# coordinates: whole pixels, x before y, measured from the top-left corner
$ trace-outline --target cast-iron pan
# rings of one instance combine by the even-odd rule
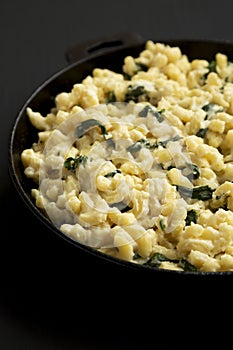
[[[75,45],[67,50],[66,55],[69,65],[55,74],[38,87],[25,103],[19,112],[13,125],[9,143],[9,173],[13,183],[21,198],[35,215],[37,219],[42,221],[54,234],[68,241],[77,247],[77,255],[80,250],[88,255],[93,254],[97,259],[101,259],[111,263],[116,264],[125,269],[134,269],[151,273],[160,276],[176,278],[180,277],[185,278],[197,276],[203,278],[219,278],[219,276],[233,276],[233,272],[189,272],[166,270],[132,263],[109,256],[77,242],[66,236],[50,222],[50,221],[35,205],[30,193],[31,189],[35,185],[24,174],[24,170],[20,158],[21,152],[25,149],[30,148],[33,142],[37,141],[37,130],[34,129],[27,118],[26,109],[29,105],[33,111],[39,111],[42,115],[46,115],[54,105],[54,99],[57,94],[65,91],[69,92],[74,84],[83,80],[87,75],[91,75],[94,68],[107,68],[117,72],[122,72],[123,59],[128,55],[136,57],[145,48],[145,41],[136,33],[120,33],[108,39],[104,38]],[[226,41],[204,40],[162,40],[162,42],[175,46],[179,46],[182,52],[188,56],[190,60],[197,58],[203,58],[209,60],[214,59],[216,53],[220,52],[227,55],[232,62],[233,60],[233,43]],[[153,41],[160,41],[160,38],[152,38]]]

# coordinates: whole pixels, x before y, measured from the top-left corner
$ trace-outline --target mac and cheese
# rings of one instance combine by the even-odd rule
[[[46,212],[53,222],[65,234],[73,239],[110,255],[134,263],[181,271],[233,271],[233,65],[224,54],[217,52],[212,61],[201,58],[190,60],[179,48],[148,40],[138,57],[127,56],[124,60],[121,73],[96,67],[82,82],[77,82],[69,92],[61,92],[56,96],[54,107],[46,116],[27,107],[28,119],[38,131],[38,140],[21,154],[26,176],[34,180],[35,186],[31,192],[37,206]]]

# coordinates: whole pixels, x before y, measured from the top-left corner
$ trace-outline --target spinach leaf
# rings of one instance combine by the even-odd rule
[[[125,97],[125,102],[133,101],[135,102],[139,102],[140,97],[143,97],[143,99],[148,101],[149,99],[148,93],[147,92],[144,87],[145,86],[137,86],[129,85],[127,89],[127,91]]]
[[[197,179],[200,177],[200,172],[198,166],[196,164],[188,163],[187,162],[186,167],[185,167],[180,170],[182,170],[182,174],[187,177],[190,181]]]
[[[148,69],[148,67],[144,64],[140,62],[135,62],[136,69],[135,70],[133,73],[133,74],[130,75],[130,74],[124,72],[123,75],[124,73],[124,77],[126,80],[130,80],[132,77],[133,76],[139,72],[142,71],[147,71]]]
[[[176,187],[181,196],[189,198],[203,200],[203,201],[208,200],[212,198],[212,195],[215,190],[211,188],[207,185],[194,187],[193,188],[189,188],[182,186],[177,185]]]
[[[165,111],[163,110],[157,111],[151,108],[151,106],[147,106],[149,105],[145,106],[139,113],[139,116],[145,118],[147,117],[148,113],[148,112],[152,114],[154,116],[155,116],[159,123],[160,123],[164,120],[164,116],[163,118],[162,113]]]
[[[154,255],[145,263],[144,264],[144,265],[154,267],[159,267],[162,262],[165,261],[174,262],[174,261],[168,258],[164,255],[160,253],[156,252],[158,253],[154,253]]]
[[[99,122],[98,120],[94,119],[89,119],[80,123],[77,127],[75,132],[77,137],[80,138],[87,132],[92,128],[97,126],[98,127],[100,128],[101,132],[103,135],[107,135],[108,134],[104,125]]]
[[[107,94],[107,103],[113,103],[117,101],[114,91],[109,91]]]
[[[184,271],[188,271],[195,272],[200,271],[195,266],[183,258],[179,260],[173,260],[168,258],[164,255],[160,253],[157,252],[145,263],[142,265],[154,267],[158,267],[160,266],[162,262],[166,261],[175,263],[176,264],[181,267]]]
[[[140,71],[147,71],[148,69],[148,67],[144,64],[140,62],[135,62],[137,68],[135,74],[139,72]]]
[[[133,256],[133,260],[141,259],[142,257],[137,253],[136,252]]]
[[[217,62],[214,60],[213,60],[209,62],[208,69],[209,70],[208,75],[210,72],[214,72],[217,73],[216,66],[217,68]]]
[[[151,106],[147,105],[139,112],[139,116],[143,118],[146,118],[148,113],[148,112],[152,110]]]
[[[208,128],[203,128],[199,129],[199,130],[196,134],[196,136],[203,138],[204,138],[208,130]]]
[[[77,157],[68,157],[64,162],[64,167],[68,169],[68,170],[72,170],[72,171],[76,169],[79,165],[79,164],[83,164],[85,166],[86,163],[88,159],[88,157],[84,155],[81,155]]]
[[[170,142],[174,142],[182,139],[184,137],[182,137],[178,135],[175,136],[169,139],[163,141],[159,141],[158,144],[159,145],[165,148],[166,148],[166,145]]]
[[[160,227],[162,231],[165,231],[166,227],[166,225],[163,219],[162,218],[159,222]]]
[[[198,216],[197,212],[193,209],[192,209],[188,211],[187,210],[187,215],[185,219],[186,226],[192,225],[191,224],[191,222],[197,223]]]
[[[217,64],[215,60],[211,60],[213,61],[210,61],[207,68],[208,70],[201,78],[201,82],[204,84],[205,83],[207,78],[209,74],[209,73],[213,72],[217,73],[217,72],[216,68]]]
[[[205,105],[201,108],[205,111],[208,112],[212,110],[214,109],[212,108],[216,105],[213,103],[209,103]]]
[[[179,263],[179,264],[183,269],[185,271],[198,272],[199,270],[198,268],[186,260],[182,258]]]
[[[109,204],[110,207],[113,208],[115,207],[121,211],[121,213],[127,212],[133,208],[130,207],[122,201],[120,202]]]
[[[153,144],[150,144],[149,140],[143,139],[138,140],[136,143],[135,143],[129,146],[128,146],[126,150],[131,153],[133,154],[139,152],[142,148],[143,147],[150,149],[158,148],[157,147],[157,143]]]
[[[216,195],[215,199],[217,200],[219,204],[218,208],[223,208],[225,210],[229,210],[228,207],[227,199],[228,199],[229,194],[224,192],[225,193],[219,194],[221,195]]]
[[[121,171],[117,169],[104,175],[104,177],[108,178],[109,177],[114,177],[114,175],[118,174],[116,173],[121,173]]]
[[[131,153],[133,154],[139,152],[142,148],[143,147],[142,143],[140,143],[139,141],[135,143],[129,146],[128,146],[126,150]]]
[[[214,103],[209,103],[205,105],[201,108],[206,112],[206,115],[205,120],[211,119],[215,114],[219,112],[223,112],[224,110],[223,108],[218,105]]]

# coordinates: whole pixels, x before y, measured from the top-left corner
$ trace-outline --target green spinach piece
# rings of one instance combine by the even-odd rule
[[[116,173],[121,173],[121,171],[117,169],[104,175],[104,177],[108,178],[109,177],[114,177],[114,175],[118,174]]]
[[[215,114],[219,112],[223,112],[224,110],[224,109],[220,107],[220,106],[216,104],[211,102],[212,103],[209,103],[203,106],[202,108],[206,113],[205,121],[206,120],[211,119]]]
[[[163,219],[162,218],[159,222],[160,227],[162,231],[165,231],[166,227],[166,225]]]
[[[160,123],[164,120],[164,116],[163,118],[162,113],[165,111],[163,110],[157,111],[151,108],[151,106],[147,106],[149,105],[145,106],[139,113],[139,116],[145,118],[147,117],[148,113],[150,113],[154,116],[155,116],[159,123]]]
[[[108,134],[104,125],[99,122],[98,120],[94,119],[89,119],[80,123],[77,127],[75,132],[77,137],[80,138],[87,132],[92,128],[95,127],[99,127],[101,131],[101,132],[104,136],[108,135]]]
[[[204,138],[208,130],[208,128],[203,128],[199,129],[199,130],[196,134],[196,136],[203,138]]]
[[[196,164],[188,163],[187,162],[186,167],[185,167],[180,170],[182,170],[182,174],[187,177],[190,181],[198,179],[200,176],[200,172],[198,166]]]
[[[166,146],[169,142],[173,142],[178,141],[184,138],[178,135],[175,136],[169,139],[163,141],[159,141],[158,144],[159,145],[163,147],[164,148],[166,148]]]
[[[197,210],[192,209],[188,211],[187,210],[187,215],[185,219],[186,226],[190,226],[192,221],[193,222],[196,224],[197,223],[198,215],[196,211]]]
[[[210,61],[207,68],[208,70],[201,78],[201,82],[204,84],[205,83],[207,78],[209,74],[209,73],[213,72],[217,73],[216,66],[217,68],[217,64],[215,60],[211,60],[213,61]]]
[[[140,97],[144,97],[144,100],[149,100],[149,97],[147,92],[144,87],[145,86],[137,86],[129,85],[127,89],[127,91],[125,97],[125,102],[133,101],[135,102],[139,102]]]
[[[181,196],[194,199],[203,200],[203,201],[208,200],[212,198],[212,195],[215,190],[211,188],[207,185],[194,187],[193,188],[189,188],[182,186],[177,185],[176,187]]]
[[[142,257],[137,253],[136,252],[133,256],[133,260],[141,259]]]
[[[107,94],[107,103],[113,103],[117,101],[114,91],[109,91]]]
[[[88,157],[84,155],[81,155],[77,157],[68,157],[64,162],[64,167],[68,169],[73,171],[81,164],[85,165],[88,159]]]
[[[128,80],[130,80],[132,77],[133,76],[137,74],[137,73],[141,71],[145,71],[145,73],[148,69],[148,67],[144,64],[140,62],[135,62],[136,69],[135,70],[133,73],[133,74],[130,75],[130,74],[124,72],[123,74],[125,79]]]
[[[166,257],[166,256],[162,254],[157,252],[146,262],[142,265],[153,267],[158,267],[162,264],[161,263],[165,261],[174,263],[181,267],[184,271],[188,271],[195,272],[199,271],[195,266],[183,258],[179,260],[173,260]]]
[[[189,262],[185,259],[182,258],[179,263],[179,266],[183,268],[184,271],[197,272],[200,270],[195,266]]]
[[[122,201],[119,202],[110,204],[108,205],[112,208],[116,207],[117,209],[121,211],[121,213],[127,212],[133,208],[130,207]]]
[[[149,149],[153,149],[157,148],[157,143],[153,144],[152,143],[151,145],[149,141],[144,139],[141,139],[139,140],[135,143],[129,146],[128,146],[126,150],[131,153],[133,154],[138,152],[144,147]]]
[[[136,70],[135,74],[139,72],[140,71],[147,71],[148,69],[148,67],[144,64],[140,62],[135,62],[137,70],[136,68]]]
[[[158,253],[154,253],[152,257],[145,263],[144,264],[144,265],[154,267],[159,267],[160,265],[163,261],[173,262],[177,262],[178,261],[174,261],[166,257],[166,256],[162,254],[157,252]]]
[[[209,70],[208,75],[210,72],[214,72],[217,73],[216,67],[217,69],[217,64],[216,60],[213,60],[209,62],[208,69]]]

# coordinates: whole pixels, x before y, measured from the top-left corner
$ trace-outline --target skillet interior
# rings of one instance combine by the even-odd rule
[[[95,67],[112,69],[117,72],[122,72],[123,59],[128,55],[137,56],[144,48],[145,42],[122,48],[115,48],[106,53],[97,53],[74,63],[52,76],[39,87],[25,103],[15,120],[10,137],[9,150],[9,172],[12,180],[19,194],[35,215],[53,231],[60,236],[74,244],[79,248],[109,261],[134,269],[139,269],[156,272],[160,274],[179,275],[198,275],[207,276],[216,275],[220,276],[230,274],[233,272],[221,272],[216,273],[206,272],[187,272],[164,270],[134,264],[103,254],[72,240],[53,226],[49,220],[35,205],[30,193],[33,184],[24,174],[24,170],[21,161],[20,156],[23,150],[31,147],[32,143],[37,140],[37,131],[33,128],[28,119],[25,109],[29,106],[33,109],[45,115],[54,105],[54,99],[57,94],[63,91],[70,91],[74,83],[80,82],[88,75],[90,75]],[[163,42],[173,46],[179,46],[182,52],[187,55],[189,59],[201,58],[212,60],[217,52],[220,52],[227,55],[232,62],[233,60],[233,43],[229,42],[225,42],[202,40],[163,40]]]

